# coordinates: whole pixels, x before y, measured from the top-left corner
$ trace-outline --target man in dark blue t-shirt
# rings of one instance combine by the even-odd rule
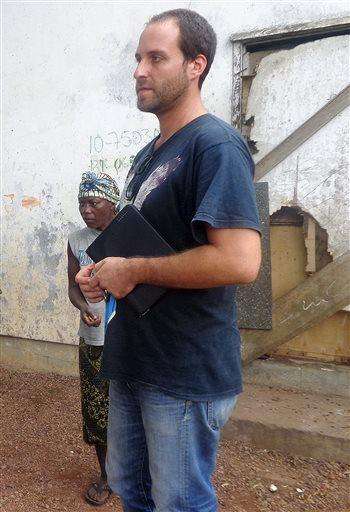
[[[175,255],[158,258],[107,258],[95,266],[94,276],[90,277],[91,267],[80,272],[77,278],[83,292],[91,300],[100,301],[105,289],[119,299],[116,314],[108,327],[104,349],[103,375],[111,380],[108,441],[107,469],[109,485],[120,496],[125,512],[144,511],[171,512],[213,512],[217,510],[217,502],[211,480],[215,464],[220,429],[225,424],[242,388],[239,332],[236,325],[235,284],[251,282],[256,278],[260,263],[260,245],[259,224],[252,181],[254,166],[245,142],[231,126],[205,111],[200,95],[201,85],[210,68],[215,53],[216,37],[212,28],[204,18],[192,11],[177,9],[152,17],[141,36],[136,54],[137,66],[135,76],[139,110],[157,114],[161,133],[137,155],[127,178],[120,206],[132,202],[176,251]],[[141,319],[123,298],[140,282],[170,288],[165,296]]]

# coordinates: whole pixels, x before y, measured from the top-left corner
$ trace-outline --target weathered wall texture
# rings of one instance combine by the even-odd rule
[[[258,154],[254,157],[258,160],[290,134],[344,88],[349,84],[349,36],[337,36],[303,44],[291,49],[275,52],[263,58],[259,65],[257,74],[253,81],[249,96],[247,117],[254,116],[254,126],[251,132],[251,138],[257,142]],[[297,205],[314,216],[321,226],[328,231],[330,249],[335,257],[349,249],[349,123],[349,108],[330,122],[262,179],[269,182],[271,194],[270,210],[272,214],[283,205]]]
[[[346,311],[339,311],[281,346],[273,352],[274,356],[305,358],[342,363],[350,363],[350,313]],[[274,299],[281,297],[304,281],[307,277],[305,272],[306,260],[306,251],[303,230],[302,226],[282,225],[272,225],[271,230],[272,294]]]
[[[146,20],[153,14],[169,8],[189,6],[188,2],[162,2],[148,3],[18,3],[4,4],[4,48],[3,52],[4,114],[4,139],[2,200],[3,204],[2,334],[57,342],[76,343],[77,312],[70,305],[66,296],[66,270],[65,247],[68,233],[82,225],[77,208],[76,194],[81,172],[89,168],[110,172],[122,184],[132,156],[153,137],[157,124],[153,116],[138,112],[135,105],[132,75],[137,38]],[[204,99],[209,110],[229,121],[231,112],[232,64],[232,49],[229,39],[232,33],[342,16],[348,11],[346,2],[273,2],[191,2],[190,7],[206,16],[218,32],[218,49],[215,63],[203,89]],[[343,155],[343,121],[338,119],[325,143],[337,145],[339,153]],[[290,195],[281,190],[273,172],[270,178],[273,204],[276,209],[281,195],[289,199]],[[322,169],[322,179],[327,177],[323,161],[319,166],[317,152],[313,152],[309,167]],[[312,189],[305,182],[299,192],[304,195]],[[293,187],[294,174],[290,172],[286,181]],[[336,186],[334,178],[328,182],[331,188]],[[287,77],[276,78],[281,84]],[[333,93],[329,88],[324,97]],[[336,172],[341,167],[337,159]],[[307,76],[310,81],[311,67]]]

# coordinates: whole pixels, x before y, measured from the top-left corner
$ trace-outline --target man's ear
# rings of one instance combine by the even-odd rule
[[[189,78],[193,80],[200,77],[204,71],[207,65],[207,61],[206,57],[202,54],[199,54],[194,60],[190,61],[189,66]]]

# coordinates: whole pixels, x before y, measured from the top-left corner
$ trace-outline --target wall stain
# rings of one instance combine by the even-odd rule
[[[59,339],[61,343],[65,343],[65,341],[64,337],[61,332],[57,329],[57,334]]]
[[[54,185],[43,183],[42,188],[36,195],[42,202],[42,206],[31,211],[21,207],[21,199],[30,196],[22,189],[22,185],[19,181],[15,186],[14,200],[10,197],[3,198],[4,208],[8,207],[9,215],[4,215],[4,231],[6,248],[3,264],[3,285],[0,297],[0,313],[4,314],[0,321],[2,334],[10,336],[19,336],[31,339],[41,339],[45,341],[65,341],[70,343],[76,330],[76,317],[71,314],[71,306],[67,297],[66,258],[67,240],[69,233],[82,227],[81,223],[68,220],[62,205],[57,199],[57,192],[53,193],[52,189],[57,190],[59,184]],[[19,219],[15,227],[13,224],[13,218]],[[60,331],[62,339],[57,336],[57,326]],[[40,212],[39,219],[33,215]]]
[[[55,301],[58,297],[59,291],[60,291],[56,284],[52,282],[49,285],[48,293],[49,291],[48,297],[43,301],[42,305],[37,309],[41,309],[45,311],[54,311],[55,309]]]
[[[41,200],[35,197],[29,196],[24,196],[21,202],[22,203],[22,207],[31,209],[32,207],[41,206]]]
[[[110,34],[104,38],[102,51],[103,55],[102,59],[104,66],[108,71],[105,76],[106,91],[110,101],[129,106],[134,107],[136,103],[135,85],[134,84],[133,75],[136,65],[134,54],[137,45],[136,41],[129,41],[123,48],[114,34]]]
[[[7,199],[10,199],[12,204],[14,202],[15,194],[11,193],[12,194],[4,194],[4,196],[3,197]]]
[[[33,238],[27,241],[32,250],[28,255],[28,260],[31,267],[38,267],[39,261],[43,262],[45,267],[46,272],[50,275],[56,270],[63,255],[63,252],[55,253],[55,246],[57,239],[57,235],[45,223],[41,222],[41,226],[34,229]],[[34,250],[37,246],[39,250]]]
[[[50,249],[56,241],[57,239],[57,235],[49,229],[49,227],[43,222],[41,222],[41,226],[34,229],[34,237],[39,243],[40,249],[44,252],[49,251]]]

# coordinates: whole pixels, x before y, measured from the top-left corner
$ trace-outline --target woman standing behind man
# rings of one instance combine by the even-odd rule
[[[116,207],[119,201],[119,190],[114,180],[106,174],[97,175],[91,172],[83,174],[78,193],[79,211],[85,223],[86,227],[70,235],[68,241],[68,264],[69,298],[71,302],[80,312],[80,324],[78,334],[80,338],[79,349],[79,362],[83,426],[83,440],[90,445],[94,445],[100,468],[100,479],[89,487],[85,495],[86,500],[93,505],[101,505],[106,502],[111,493],[107,483],[105,463],[107,443],[108,401],[108,382],[96,382],[95,378],[100,369],[104,342],[105,318],[105,302],[88,303],[75,282],[75,276],[81,268],[93,262],[85,252],[87,248],[110,223],[116,215]]]

